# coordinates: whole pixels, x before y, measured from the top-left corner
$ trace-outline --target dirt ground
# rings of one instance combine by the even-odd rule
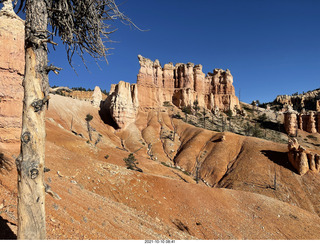
[[[186,124],[180,120],[170,118],[167,112],[140,112],[136,122],[123,131],[118,131],[102,122],[99,115],[99,109],[95,108],[88,102],[52,94],[49,109],[46,113],[47,136],[46,149],[46,167],[50,169],[46,174],[46,181],[61,199],[59,200],[47,195],[46,206],[47,238],[60,240],[117,239],[201,239],[205,240],[216,239],[228,240],[241,239],[268,239],[320,239],[320,177],[318,173],[309,172],[303,176],[298,175],[288,162],[286,145],[255,138],[242,136],[227,132],[222,133],[205,130]],[[17,225],[17,174],[13,165],[12,170],[0,176],[0,239],[16,239]],[[19,141],[9,143],[0,143],[4,155],[13,160],[19,153]],[[127,169],[124,160],[132,151],[143,172]],[[89,112],[92,116],[93,140],[89,141],[85,117]]]

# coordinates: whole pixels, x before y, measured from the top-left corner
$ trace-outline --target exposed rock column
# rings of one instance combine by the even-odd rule
[[[284,126],[286,131],[288,135],[293,136],[295,136],[297,132],[297,116],[296,112],[292,111],[288,111],[284,113]]]
[[[198,103],[201,105],[202,104],[209,109],[213,109],[214,104],[213,98],[212,100],[213,102],[206,102],[206,100],[205,95],[206,97],[205,90],[205,75],[202,71],[202,65],[199,64],[194,66],[194,90],[196,93],[196,99],[198,99]]]
[[[154,61],[154,62],[147,58],[145,58],[138,54],[139,64],[140,62],[140,68],[139,72],[137,76],[137,83],[139,92],[138,93],[140,105],[144,108],[153,108],[157,107],[162,106],[164,99],[162,90],[163,84],[163,74],[162,69],[158,60]]]
[[[114,87],[114,91],[107,99],[105,105],[105,109],[109,110],[110,115],[116,123],[119,128],[123,129],[127,127],[130,123],[134,123],[136,119],[137,111],[139,104],[137,95],[137,89],[136,85],[131,85],[127,82],[121,81]]]
[[[172,97],[174,92],[174,81],[175,83],[174,76],[174,67],[172,63],[167,63],[169,64],[165,64],[163,68],[163,88],[164,86],[163,92],[164,100],[167,101],[172,101]]]
[[[315,157],[315,162],[316,172],[319,172],[320,170],[320,155],[316,154]]]
[[[296,162],[297,169],[299,174],[302,175],[303,175],[309,171],[308,157],[307,156],[306,149],[300,146],[299,147],[298,149],[299,153],[298,162]]]
[[[154,83],[154,77],[153,62],[149,59],[145,58],[140,55],[138,55],[139,62],[140,64],[140,68],[139,72],[137,76],[137,83],[142,83],[145,85],[147,85],[152,86]]]
[[[189,89],[195,90],[194,89],[194,64],[192,63],[188,63],[184,66],[185,72],[184,70],[185,78],[185,84],[184,88]]]
[[[102,93],[100,88],[98,87],[100,86],[96,86],[93,93],[92,97],[92,101],[91,102],[93,106],[98,107],[99,107],[102,99]]]
[[[162,88],[163,86],[163,71],[161,66],[159,60],[155,60],[153,64],[153,69],[154,75],[153,73],[154,80],[154,82],[153,80],[155,86],[158,87]]]
[[[320,112],[316,113],[316,124],[317,132],[320,133]]]
[[[202,71],[202,65],[199,64],[194,66],[194,90],[198,93],[204,94],[204,85],[205,75]]]
[[[308,115],[307,131],[307,132],[311,133],[315,133],[317,132],[316,127],[314,115],[313,111],[312,113],[311,111]]]
[[[303,129],[303,119],[301,114],[298,114],[298,129],[304,130]]]
[[[292,139],[289,139],[288,144],[288,157],[289,161],[291,164],[297,171],[300,175],[304,175],[306,173],[310,170],[314,172],[319,172],[320,168],[320,157],[319,155],[309,151],[300,145],[299,146],[298,142],[296,138]]]
[[[297,171],[300,175],[304,175],[309,169],[308,158],[306,153],[306,149],[305,149],[299,145],[296,139],[295,138],[293,139],[288,141],[288,150],[289,148],[288,157],[289,161],[292,165]]]

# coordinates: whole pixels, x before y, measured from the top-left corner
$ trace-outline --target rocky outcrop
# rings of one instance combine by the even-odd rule
[[[92,100],[91,102],[93,106],[98,107],[99,107],[101,102],[103,98],[102,99],[102,94],[101,89],[97,86],[96,86],[92,95]]]
[[[206,75],[202,72],[202,65],[195,65],[191,63],[184,64],[180,63],[175,64],[171,63],[166,64],[162,67],[158,60],[152,61],[139,55],[140,70],[137,76],[138,96],[141,108],[153,108],[162,106],[165,101],[171,102],[175,105],[180,108],[187,106],[192,106],[197,99],[199,107],[204,107],[211,110],[218,109],[222,111],[234,110],[236,107],[240,108],[239,100],[235,95],[235,91],[233,85],[233,78],[229,70],[215,69],[213,72]]]
[[[77,90],[73,90],[67,87],[62,87],[50,88],[49,91],[50,93],[63,95],[64,96],[71,97],[75,99],[87,101],[91,102],[93,106],[98,107],[99,107],[101,100],[105,100],[107,97],[107,95],[101,92],[101,89],[97,86],[96,86],[94,91],[87,91]]]
[[[293,136],[297,134],[298,129],[309,132],[310,133],[320,133],[320,112],[315,112],[311,111],[305,114],[299,113],[291,109],[290,105],[288,111],[284,113],[284,126],[286,131],[288,135]]]
[[[304,175],[306,173],[310,170],[315,172],[319,172],[320,168],[320,155],[317,154],[310,151],[299,145],[297,140],[298,139],[294,138],[293,139],[289,139],[288,144],[288,157],[289,161],[291,164],[297,171],[300,175]]]
[[[107,116],[111,116],[112,120],[116,123],[116,127],[122,129],[126,128],[130,124],[135,122],[138,110],[139,104],[137,90],[137,85],[128,83],[128,82],[121,81],[116,85],[112,85],[110,91],[108,98],[102,103],[101,108]]]
[[[17,16],[12,9],[11,1],[6,1],[0,13],[0,88],[0,127],[1,141],[18,140],[20,136],[20,131],[21,125],[23,92],[22,81],[23,81],[25,57],[24,56],[24,21]],[[6,133],[2,133],[2,130],[6,130]],[[9,129],[11,133],[7,133]]]
[[[281,105],[283,109],[284,108],[289,105],[295,110],[300,111],[304,110],[302,109],[312,110],[320,112],[320,89],[316,89],[316,90],[305,92],[307,93],[299,94],[297,93],[293,95],[281,95],[277,96],[273,103]]]
[[[297,112],[296,112],[290,108],[287,112],[284,113],[284,125],[285,131],[286,131],[288,135],[292,136],[296,136],[298,127],[297,114]]]
[[[137,78],[137,84],[129,85],[131,84],[122,81],[117,85],[112,85],[109,96],[103,103],[101,108],[106,117],[110,116],[115,123],[117,128],[124,128],[129,124],[135,121],[138,108],[144,110],[159,108],[163,106],[164,102],[171,103],[180,108],[188,106],[192,107],[195,101],[198,101],[198,106],[206,108],[216,112],[217,110],[224,111],[235,110],[235,108],[240,108],[239,100],[235,95],[235,91],[233,85],[233,78],[229,70],[215,69],[213,72],[206,75],[202,72],[202,65],[195,65],[191,63],[184,64],[180,63],[175,64],[171,63],[166,64],[162,67],[159,60],[152,61],[139,55],[138,56],[140,68]],[[105,121],[110,121],[107,117]]]

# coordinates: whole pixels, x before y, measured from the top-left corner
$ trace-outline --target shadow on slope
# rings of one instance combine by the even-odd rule
[[[296,173],[296,171],[292,165],[290,164],[288,159],[287,152],[281,152],[269,150],[261,150],[261,153],[265,156],[270,160],[276,164],[285,168]]]
[[[100,110],[98,112],[101,119],[105,124],[112,126],[115,130],[119,129],[118,125],[116,123],[111,116],[109,112],[110,111],[104,108],[104,103],[108,101],[101,101],[100,106]]]
[[[0,240],[16,240],[17,238],[17,237],[14,233],[10,228],[8,225],[9,221],[4,219],[0,216]]]

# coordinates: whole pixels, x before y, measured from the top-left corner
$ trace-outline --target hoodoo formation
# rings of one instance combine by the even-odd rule
[[[139,101],[142,108],[149,108],[162,106],[165,101],[170,102],[180,108],[187,106],[192,106],[193,102],[197,100],[200,107],[204,107],[210,110],[218,109],[222,111],[226,111],[233,110],[240,107],[239,101],[235,94],[235,90],[233,86],[233,77],[228,69],[225,71],[221,69],[214,69],[213,73],[208,73],[206,76],[202,71],[202,64],[195,65],[191,63],[184,64],[180,63],[175,64],[171,63],[166,64],[162,67],[158,60],[153,61],[138,55],[140,65],[140,69],[137,76],[138,94]]]
[[[145,111],[152,109],[158,108],[163,106],[164,102],[168,102],[173,104],[179,108],[190,106],[192,108],[195,101],[198,101],[198,106],[213,111],[219,110],[225,112],[240,109],[240,104],[238,99],[235,95],[235,90],[233,84],[233,77],[229,70],[214,69],[213,73],[208,73],[206,76],[202,71],[202,65],[195,65],[192,63],[185,64],[181,63],[174,65],[172,63],[166,64],[162,67],[158,60],[152,61],[139,55],[138,56],[140,68],[137,78],[137,84],[130,88],[133,92],[129,92],[129,85],[127,85],[127,91],[123,93],[122,89],[113,89],[114,85],[112,85],[109,102],[104,103],[103,109],[112,111],[110,115],[117,124],[119,128],[125,128],[129,123],[134,121],[133,117],[137,110],[138,106],[127,105],[129,101],[137,101],[132,104],[139,104],[139,109]],[[123,87],[122,81],[116,86]]]
[[[12,6],[8,5],[9,6],[4,6],[0,12],[0,88],[0,125],[1,141],[7,141],[18,140],[20,135],[22,109],[23,89],[22,84],[24,72],[24,21],[13,12]]]
[[[103,114],[108,117],[110,116],[116,124],[118,128],[126,128],[130,123],[134,123],[138,112],[139,102],[137,96],[137,87],[135,83],[131,85],[127,82],[121,81],[116,85],[111,85],[111,87],[108,98],[101,104],[101,108]]]
[[[288,135],[293,136],[297,135],[297,131],[298,129],[311,133],[320,133],[320,112],[317,112],[311,111],[307,113],[299,113],[293,110],[289,107],[288,111],[284,113],[284,126],[286,131]]]
[[[288,144],[288,150],[289,148],[288,156],[288,160],[301,176],[305,174],[310,170],[315,172],[319,172],[320,168],[320,155],[316,153],[310,151],[300,145],[299,144],[296,138],[292,138],[294,139],[289,139]]]

